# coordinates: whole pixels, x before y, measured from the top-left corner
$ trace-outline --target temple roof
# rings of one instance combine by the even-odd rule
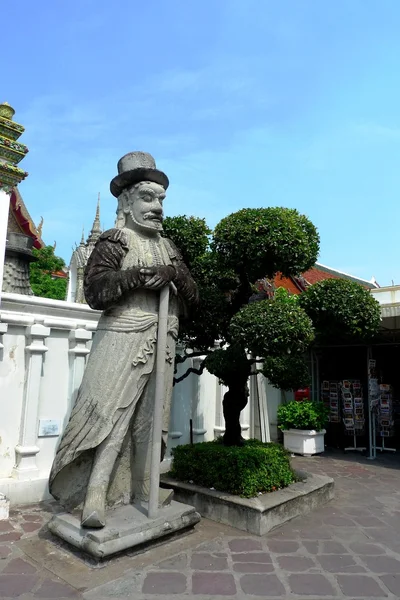
[[[370,289],[374,289],[380,287],[373,280],[369,281],[359,278],[353,276],[318,263],[317,262],[314,266],[305,272],[299,277],[292,277],[288,278],[284,277],[279,274],[275,276],[274,281],[275,287],[283,287],[291,293],[298,294],[305,290],[307,286],[328,279],[346,279],[358,283],[364,287]]]
[[[40,228],[36,227],[31,217],[19,191],[18,188],[13,188],[10,198],[10,207],[7,231],[11,231],[15,233],[24,233],[24,234],[34,238],[34,247],[39,249],[45,246],[45,243],[42,241]]]

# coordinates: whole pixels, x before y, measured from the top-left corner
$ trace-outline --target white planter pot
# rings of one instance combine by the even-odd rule
[[[312,455],[324,452],[324,438],[325,430],[318,431],[312,430],[301,430],[292,429],[283,431],[284,439],[284,447],[292,453],[303,455]]]

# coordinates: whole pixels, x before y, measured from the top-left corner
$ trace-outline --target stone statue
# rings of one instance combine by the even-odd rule
[[[88,362],[71,416],[61,440],[50,474],[50,491],[69,511],[83,505],[81,520],[82,527],[104,528],[107,507],[148,499],[149,488],[152,427],[152,416],[154,405],[155,363],[159,294],[161,287],[173,283],[178,293],[170,295],[166,360],[162,454],[161,461],[166,447],[173,379],[175,347],[178,331],[178,317],[198,300],[197,288],[178,250],[170,240],[162,237],[163,203],[169,182],[167,176],[157,169],[152,155],[141,152],[132,152],[121,158],[118,164],[118,175],[112,180],[110,190],[118,200],[116,227],[101,234],[87,264],[84,283],[86,300],[92,308],[103,310],[94,339]]]

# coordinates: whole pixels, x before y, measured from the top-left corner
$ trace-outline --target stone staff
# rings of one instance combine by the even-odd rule
[[[159,312],[157,338],[156,355],[155,401],[153,419],[152,446],[150,474],[150,484],[148,510],[148,517],[152,519],[156,517],[158,512],[159,500],[160,462],[161,451],[162,429],[164,398],[165,394],[165,374],[166,352],[168,325],[168,315],[170,286],[176,292],[176,287],[172,284],[163,287],[160,292]]]

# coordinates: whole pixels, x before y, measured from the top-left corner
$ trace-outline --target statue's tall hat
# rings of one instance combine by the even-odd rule
[[[118,175],[111,180],[110,187],[111,193],[117,198],[125,188],[136,183],[143,181],[149,181],[157,183],[161,185],[167,190],[169,183],[168,177],[161,171],[156,168],[156,164],[154,158],[148,153],[136,151],[127,154],[120,159],[117,166],[118,171]]]

